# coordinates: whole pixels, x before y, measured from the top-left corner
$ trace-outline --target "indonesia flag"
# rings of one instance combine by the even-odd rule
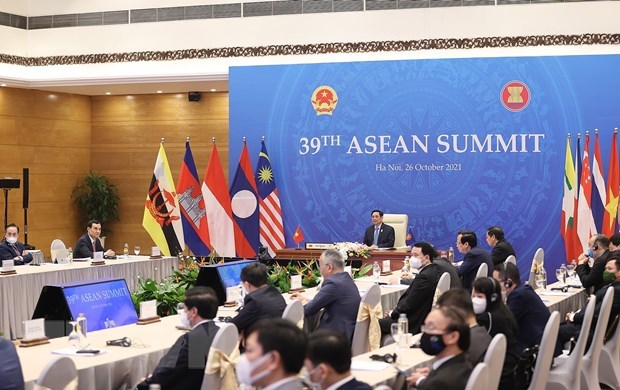
[[[285,248],[285,242],[282,215],[278,191],[276,187],[275,179],[267,152],[264,140],[263,140],[256,171],[257,186],[259,197],[259,228],[260,242],[269,248],[269,252],[272,257],[275,257],[275,250]]]
[[[616,227],[616,215],[618,215],[618,207],[620,195],[620,171],[617,141],[618,130],[617,127],[613,133],[610,157],[609,174],[608,176],[605,209],[602,232],[609,237],[617,232]]]
[[[256,252],[260,244],[259,237],[259,213],[257,189],[247,147],[244,139],[244,144],[237,169],[230,190],[232,211],[235,224],[235,244],[237,256],[245,258],[256,257]]]
[[[186,143],[186,149],[177,185],[177,193],[181,211],[185,244],[197,256],[208,256],[210,252],[208,245],[209,241],[209,232],[207,222],[205,206],[202,191],[190,146],[188,137]]]
[[[586,132],[585,144],[581,172],[578,206],[578,219],[577,232],[580,246],[584,251],[588,246],[588,242],[591,236],[596,234],[596,227],[595,227],[591,209],[592,185],[592,177],[589,159],[589,134]]]
[[[204,198],[208,224],[209,228],[211,248],[220,256],[225,257],[235,257],[235,240],[230,197],[227,188],[227,184],[223,172],[215,142],[213,139],[213,148],[205,175],[202,184],[202,193]]]
[[[596,231],[598,232],[602,231],[603,218],[605,210],[605,205],[607,200],[606,191],[606,187],[603,172],[601,155],[600,150],[598,129],[595,129],[595,146],[594,159],[592,167],[593,187],[591,208],[592,206],[592,213],[594,220]]]

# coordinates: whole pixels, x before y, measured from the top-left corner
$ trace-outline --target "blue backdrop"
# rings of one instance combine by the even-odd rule
[[[523,274],[527,272],[535,250],[542,246],[546,253],[546,267],[551,278],[555,278],[553,270],[566,259],[560,232],[560,223],[566,135],[599,128],[606,177],[611,135],[620,122],[620,55],[590,56],[487,58],[337,63],[275,66],[233,67],[230,71],[230,172],[235,172],[242,146],[242,137],[246,136],[254,168],[260,151],[260,138],[264,135],[278,186],[283,210],[287,246],[294,246],[292,237],[297,224],[301,226],[307,242],[362,241],[364,229],[370,224],[370,210],[378,208],[388,213],[407,213],[416,240],[428,240],[441,249],[454,246],[457,230],[472,229],[479,235],[479,245],[489,248],[484,240],[486,229],[493,224],[501,226],[517,252],[518,264]],[[595,147],[592,133],[591,150]]]

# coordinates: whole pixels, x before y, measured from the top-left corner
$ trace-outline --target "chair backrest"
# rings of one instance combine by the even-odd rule
[[[370,320],[367,319],[363,321],[357,321],[354,330],[351,349],[353,357],[370,351],[369,336],[369,330]],[[381,302],[381,288],[377,285],[373,284],[367,290],[362,297],[359,311],[366,304],[373,308],[374,308]]]
[[[43,369],[36,382],[38,385],[43,386],[52,390],[63,390],[72,382],[77,380],[78,374],[76,366],[72,359],[66,356],[52,358]]]
[[[219,328],[213,340],[210,349],[216,349],[229,356],[231,355],[234,349],[238,347],[238,329],[233,323],[226,323],[222,324],[219,324]],[[219,373],[209,374],[205,372],[202,383],[201,390],[221,388],[221,377]],[[207,365],[210,363],[207,360]]]
[[[488,267],[486,263],[482,263],[479,267],[476,275],[476,279],[482,277],[487,277],[489,276],[488,271],[489,273]]]
[[[503,367],[506,354],[507,342],[504,334],[498,333],[492,339],[487,349],[483,362],[488,365],[488,383],[487,388],[492,389],[498,388]]]
[[[298,300],[292,300],[288,302],[286,307],[282,315],[282,318],[290,321],[296,325],[298,325],[304,317],[304,311],[303,304]]]
[[[542,248],[538,248],[535,253],[533,260],[535,262],[539,265],[545,264],[544,263],[544,249]]]
[[[556,343],[559,330],[560,316],[558,310],[551,313],[544,330],[535,365],[531,382],[528,390],[544,389],[547,382],[548,377],[553,358]]]
[[[401,248],[406,246],[406,239],[408,223],[408,214],[384,214],[382,222],[393,227],[395,231],[395,237],[394,248]]]
[[[59,239],[54,239],[51,244],[50,249],[51,259],[52,263],[56,261],[58,259],[56,258],[65,259],[67,254],[66,247],[63,241]]]
[[[611,338],[610,337],[604,345],[602,349],[609,351],[610,356],[617,357],[620,361],[620,314],[618,314],[615,323],[616,323],[616,327],[613,334]]]
[[[573,380],[579,383],[583,363],[583,359],[585,348],[588,338],[596,303],[596,296],[592,295],[589,300],[583,319],[580,335],[572,352],[563,364],[563,366],[566,366],[567,371],[574,375]],[[581,386],[577,386],[578,389]]]
[[[507,264],[507,263],[511,263],[515,265],[515,266],[517,265],[516,258],[514,255],[509,255],[506,259],[504,263]]]
[[[450,289],[450,275],[448,272],[444,272],[439,279],[435,292],[433,301],[433,305],[435,305],[437,300],[442,294]]]
[[[543,248],[538,248],[536,251],[532,261],[528,283],[533,289],[537,289],[538,287],[536,284],[536,270],[540,269],[540,267],[544,266],[544,252]]]
[[[489,368],[487,364],[483,363],[478,363],[472,372],[468,380],[465,390],[469,390],[492,389],[488,385],[489,372]]]
[[[595,330],[590,347],[584,357],[584,359],[588,361],[588,365],[591,372],[598,380],[598,364],[601,350],[603,345],[603,341],[607,328],[614,296],[614,287],[608,287],[601,304]]]

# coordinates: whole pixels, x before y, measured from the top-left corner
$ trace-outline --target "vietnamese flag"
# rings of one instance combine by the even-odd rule
[[[300,227],[300,225],[298,225],[294,234],[293,238],[295,242],[296,243],[298,244],[302,242],[304,239],[303,233]]]

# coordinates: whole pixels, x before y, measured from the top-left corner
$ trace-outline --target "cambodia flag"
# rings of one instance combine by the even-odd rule
[[[188,139],[186,142],[186,149],[176,189],[180,205],[185,243],[196,256],[207,256],[210,254],[209,243],[209,233],[206,215],[205,205],[201,188],[201,184],[199,183],[196,168]]]
[[[244,144],[236,172],[230,189],[231,203],[235,228],[234,236],[237,256],[245,258],[256,257],[256,252],[260,244],[259,237],[259,213],[257,189],[247,147],[244,140]]]

